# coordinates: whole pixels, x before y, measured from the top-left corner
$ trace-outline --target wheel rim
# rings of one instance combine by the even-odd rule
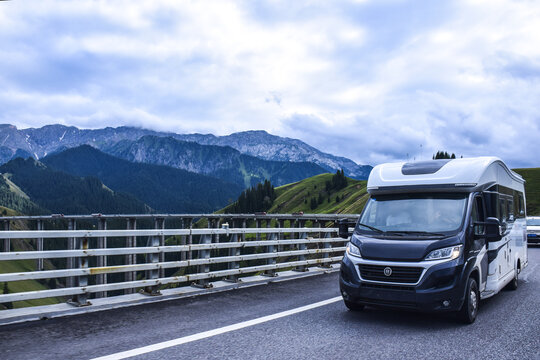
[[[473,318],[476,314],[478,304],[478,300],[476,291],[473,289],[471,289],[470,294],[470,313]]]

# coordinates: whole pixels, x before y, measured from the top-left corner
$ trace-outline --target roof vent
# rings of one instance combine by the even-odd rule
[[[415,175],[434,174],[450,161],[450,159],[446,159],[442,160],[437,160],[425,161],[409,163],[405,163],[402,167],[401,171],[403,175]]]

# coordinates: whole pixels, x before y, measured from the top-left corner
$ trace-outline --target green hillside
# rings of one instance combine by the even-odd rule
[[[46,211],[31,201],[27,194],[26,194],[16,185],[10,180],[8,175],[0,174],[0,212],[2,216],[10,216],[16,211],[23,214],[32,215],[44,214]]]
[[[345,188],[336,191],[334,190],[327,191],[325,185],[327,181],[331,181],[333,174],[327,173],[311,177],[298,182],[286,185],[276,188],[277,197],[272,206],[268,212],[273,213],[291,213],[295,212],[314,213],[340,213],[355,214],[361,212],[368,197],[366,190],[366,181],[361,181],[347,178],[348,184]],[[312,199],[316,199],[318,205],[312,210],[311,203]]]
[[[526,168],[524,169],[512,169],[516,172],[521,175],[526,181],[525,185],[526,197],[527,216],[536,216],[540,215],[540,168]]]
[[[312,213],[337,213],[356,214],[361,212],[368,197],[366,190],[366,181],[355,180],[347,177],[347,186],[339,190],[331,190],[327,191],[326,183],[331,181],[334,174],[326,173],[308,178],[300,181],[275,188],[276,198],[267,213],[293,213],[297,212]],[[219,213],[224,213],[231,212],[232,206],[229,206],[219,211]],[[316,200],[316,207],[312,208],[312,199]]]

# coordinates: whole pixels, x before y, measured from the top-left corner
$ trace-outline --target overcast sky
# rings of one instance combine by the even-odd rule
[[[389,0],[343,1],[163,1],[159,0],[139,1],[26,1],[0,2],[0,121],[24,128],[56,123],[88,128],[128,125],[185,133],[199,132],[223,135],[238,131],[262,129],[277,135],[298,138],[324,151],[372,165],[387,161],[428,159],[439,149],[465,156],[497,155],[514,167],[540,167],[540,0],[407,1]]]

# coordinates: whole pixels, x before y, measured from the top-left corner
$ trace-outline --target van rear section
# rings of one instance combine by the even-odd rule
[[[351,237],[341,265],[340,288],[345,303],[351,310],[361,310],[365,305],[390,307],[424,311],[454,311],[466,324],[475,321],[481,299],[494,295],[504,287],[517,288],[519,272],[527,265],[524,180],[510,170],[498,158],[474,158],[399,164],[382,164],[373,169],[368,181],[369,200],[356,224],[340,223],[340,236]],[[353,232],[348,230],[354,224]]]

